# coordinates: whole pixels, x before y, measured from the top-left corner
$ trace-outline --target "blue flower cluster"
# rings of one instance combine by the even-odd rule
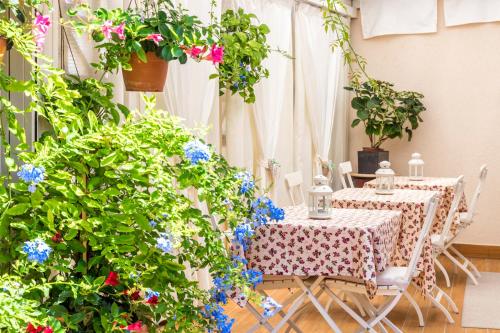
[[[187,159],[189,159],[192,165],[196,165],[201,161],[208,161],[211,157],[210,148],[199,140],[194,140],[189,142],[184,145],[184,153]]]
[[[51,247],[41,239],[38,238],[33,241],[28,241],[24,243],[23,250],[28,256],[28,260],[37,262],[41,264],[47,260],[51,252],[53,251]]]
[[[230,280],[228,275],[223,276],[225,277],[216,277],[213,279],[213,283],[215,287],[211,289],[211,296],[215,303],[220,304],[227,304],[227,291],[231,290],[232,288],[232,284]]]
[[[159,298],[160,294],[159,292],[151,290],[152,289],[146,289],[145,294],[145,298],[146,300],[150,300],[151,298],[157,296],[155,297]]]
[[[263,282],[263,276],[262,272],[253,269],[249,269],[242,272],[242,275],[245,280],[249,283],[253,285],[253,288],[256,288],[257,285]]]
[[[230,318],[224,313],[224,309],[218,304],[207,304],[204,308],[203,316],[213,321],[216,327],[210,328],[208,330],[209,333],[215,332],[224,333],[230,333],[235,320]]]
[[[167,233],[160,233],[160,237],[159,237],[156,239],[157,243],[156,247],[165,253],[171,253],[173,246],[171,239],[171,235]]]
[[[245,194],[251,190],[255,187],[255,184],[252,175],[248,172],[238,172],[240,173],[236,174],[236,179],[241,180],[240,192],[241,194]]]
[[[281,310],[282,306],[278,303],[272,298],[270,297],[266,297],[268,298],[265,298],[261,305],[264,310],[263,315],[264,317],[269,318],[273,316],[279,311]]]
[[[152,228],[155,228],[157,226],[157,222],[153,220],[151,220],[150,219],[149,224]]]
[[[246,224],[241,224],[236,227],[234,231],[234,241],[241,245],[244,251],[247,249],[250,241],[250,239],[255,233],[255,232],[252,228],[252,226],[248,223],[244,223]]]
[[[248,264],[248,261],[243,257],[236,255],[235,254],[232,258],[234,266],[235,267],[237,267],[240,263],[245,266]]]
[[[268,222],[268,218],[275,221],[279,221],[283,220],[285,216],[283,208],[276,207],[271,199],[266,197],[258,197],[252,204],[252,211],[253,209],[252,217],[253,223],[255,227],[262,225],[266,225]]]
[[[44,167],[36,167],[31,164],[25,164],[21,166],[21,170],[17,174],[17,176],[27,183],[30,183],[28,190],[32,193],[36,191],[36,186],[44,180],[44,175],[45,171]]]

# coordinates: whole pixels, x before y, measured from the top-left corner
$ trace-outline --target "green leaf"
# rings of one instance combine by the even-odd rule
[[[16,216],[21,215],[27,212],[31,205],[30,203],[19,203],[21,204],[17,204],[9,208],[6,212],[7,215],[12,216]]]
[[[115,151],[104,158],[100,163],[101,167],[105,167],[110,165],[117,159],[118,155],[119,154]]]

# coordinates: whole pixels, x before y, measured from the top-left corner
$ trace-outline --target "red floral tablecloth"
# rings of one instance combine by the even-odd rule
[[[454,187],[457,185],[457,178],[431,177],[426,177],[422,180],[418,181],[413,181],[408,178],[410,177],[403,177],[399,176],[395,178],[395,188],[400,189],[440,191],[441,195],[439,206],[436,213],[436,218],[432,230],[432,234],[438,234],[442,232],[450,208],[455,195]],[[467,212],[467,203],[466,203],[465,194],[461,199],[459,207],[460,212]],[[365,188],[376,188],[376,179],[363,184]],[[459,220],[457,215],[455,222],[452,226],[451,231],[452,233],[456,233]]]
[[[333,195],[333,207],[337,208],[389,210],[402,212],[402,223],[396,250],[391,262],[392,265],[401,266],[406,266],[410,259],[424,221],[425,207],[429,202],[433,195],[439,195],[438,191],[429,191],[409,190],[397,189],[393,195],[377,195],[373,189],[352,188],[336,191]],[[430,237],[428,237],[425,243],[422,255],[417,267],[421,273],[416,280],[417,284],[430,292],[436,284],[436,279]]]
[[[262,226],[256,229],[256,235],[245,255],[249,263],[249,267],[256,269],[267,275],[306,276],[342,276],[364,281],[369,295],[375,295],[376,289],[376,274],[383,271],[389,264],[394,254],[399,235],[401,220],[401,213],[393,211],[374,211],[354,209],[334,209],[332,218],[328,220],[313,220],[308,218],[307,207],[300,206],[285,209],[285,221]]]

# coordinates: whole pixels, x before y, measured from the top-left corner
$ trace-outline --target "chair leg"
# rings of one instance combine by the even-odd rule
[[[443,253],[446,257],[456,265],[464,272],[467,274],[474,284],[474,285],[478,285],[478,282],[476,276],[466,267],[468,266],[470,262],[464,257],[465,259],[464,263],[460,263],[451,253],[444,249]]]
[[[480,279],[481,275],[479,271],[475,265],[462,254],[452,245],[448,247],[451,251],[461,259],[464,260],[464,264],[467,266],[470,266],[473,272],[478,279],[479,277]]]
[[[451,308],[454,313],[458,314],[459,312],[458,308],[455,303],[450,296],[441,289],[440,288],[436,286],[435,289],[437,289],[438,293],[436,299],[439,299],[444,298],[448,304]]]
[[[419,326],[422,327],[425,325],[422,312],[418,304],[407,290],[405,290],[404,293],[404,295],[413,307],[415,310],[417,314],[419,322]]]
[[[449,289],[451,286],[450,279],[448,274],[445,268],[442,264],[438,259],[437,256],[435,259],[434,257],[435,264],[441,271],[443,274],[445,278],[446,282],[446,285]]]
[[[290,319],[290,320],[287,321],[288,325],[287,332],[291,331],[292,329],[296,331],[295,332],[299,333],[303,333],[302,332],[295,323],[295,322]],[[285,302],[281,305],[285,306],[293,300],[294,296],[292,296],[285,300]],[[286,315],[286,314],[282,309],[277,312],[277,314],[279,314],[283,319]],[[266,290],[259,290],[259,293],[265,297],[266,297],[270,296],[264,291]]]

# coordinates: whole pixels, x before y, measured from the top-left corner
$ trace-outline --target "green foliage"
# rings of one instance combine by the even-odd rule
[[[357,118],[354,119],[351,126],[354,127],[362,123],[365,127],[365,131],[370,139],[372,148],[379,148],[387,139],[402,138],[406,132],[409,141],[412,139],[413,131],[418,128],[420,122],[423,122],[421,115],[426,109],[421,100],[424,96],[420,93],[408,91],[397,91],[393,89],[393,84],[382,81],[368,81],[358,86],[354,86],[345,89],[354,91],[356,95],[351,102],[352,107],[356,110]]]
[[[267,41],[267,35],[270,31],[267,25],[253,23],[258,19],[255,15],[250,13],[246,13],[240,8],[236,11],[228,10],[222,14],[220,26],[215,28],[216,32],[220,39],[220,44],[224,45],[224,62],[219,65],[218,69],[218,73],[210,78],[218,78],[220,85],[220,94],[223,95],[226,89],[230,90],[233,94],[237,93],[243,98],[246,103],[255,103],[255,98],[254,87],[262,78],[266,78],[270,75],[268,69],[263,66],[263,61],[269,56],[271,49]]]
[[[54,332],[123,332],[128,324],[139,321],[148,326],[150,332],[199,332],[215,326],[213,320],[204,316],[200,310],[202,304],[213,302],[212,296],[191,279],[186,268],[195,271],[207,268],[214,277],[227,277],[233,286],[252,297],[252,290],[241,274],[243,266],[233,262],[227,248],[227,235],[253,215],[251,205],[256,193],[253,187],[243,195],[240,190],[243,181],[236,176],[239,171],[210,149],[210,160],[192,164],[184,153],[184,146],[197,138],[166,113],[154,109],[154,99],[146,99],[147,110],[141,115],[113,102],[113,86],[98,80],[69,77],[39,53],[30,33],[18,22],[0,20],[0,34],[11,39],[15,48],[32,68],[31,79],[22,82],[0,72],[0,86],[3,91],[21,93],[32,100],[24,109],[17,108],[4,97],[0,97],[0,117],[7,122],[0,122],[1,158],[5,159],[9,172],[0,178],[0,272],[0,279],[0,332],[24,332],[27,324],[51,326]],[[29,148],[24,130],[16,116],[34,112],[49,123],[51,129]],[[39,238],[54,250],[43,264],[29,261],[23,250],[23,243]],[[22,163],[44,168],[45,177],[35,188],[14,176]],[[165,253],[157,247],[158,237],[168,233],[174,249]],[[148,304],[144,298],[149,289],[159,292],[158,304]],[[109,272],[116,272],[120,279],[116,286],[105,284]],[[8,135],[15,135],[19,144],[9,145]],[[206,210],[202,210],[192,197],[195,193]],[[130,297],[137,291],[137,300]]]

